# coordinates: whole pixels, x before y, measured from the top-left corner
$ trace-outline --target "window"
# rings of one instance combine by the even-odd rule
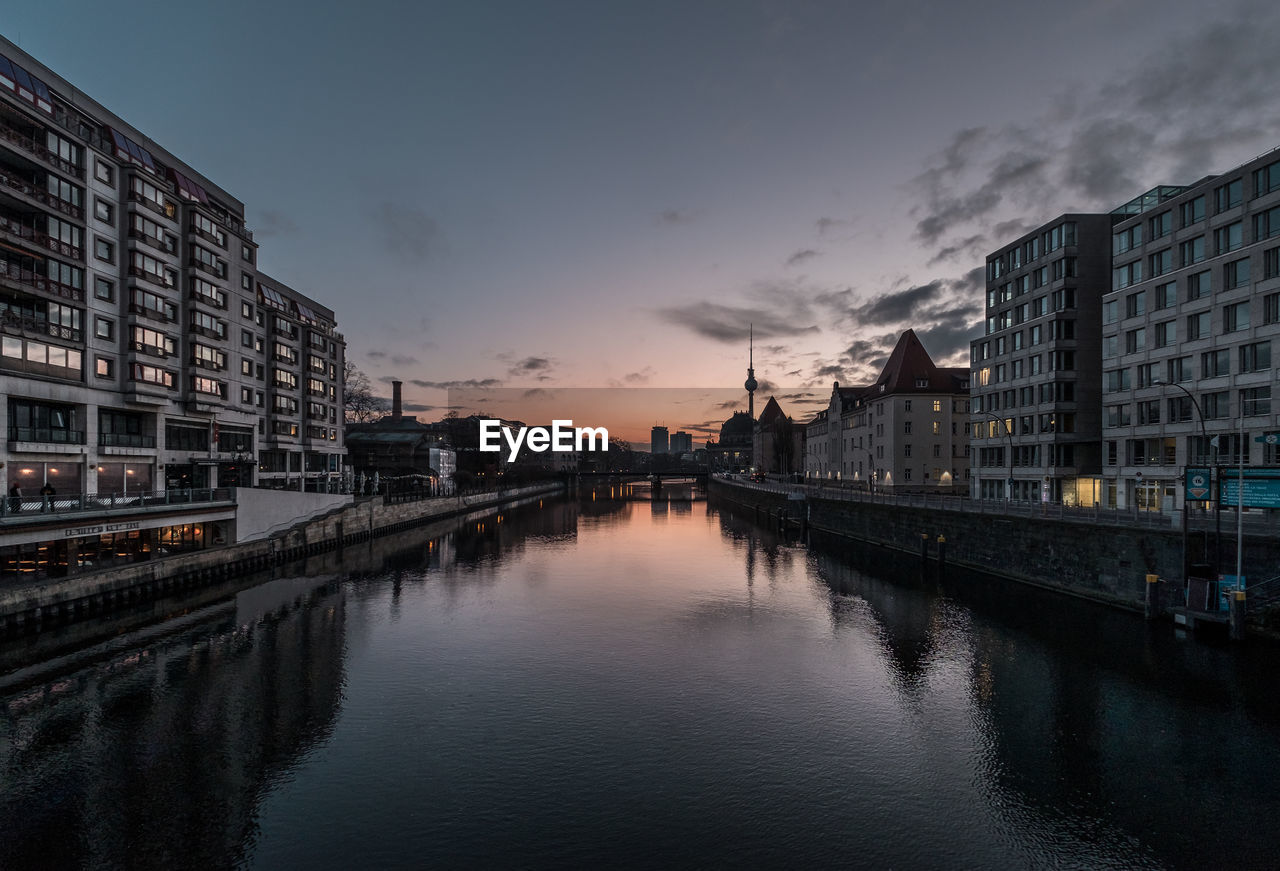
[[[1223,264],[1223,272],[1224,280],[1222,290],[1234,289],[1238,287],[1247,286],[1250,282],[1250,257]]]
[[[224,383],[215,379],[202,376],[192,376],[192,390],[197,393],[225,398],[226,387]]]
[[[1237,179],[1215,189],[1215,212],[1220,213],[1241,204],[1243,200],[1243,179]]]
[[[165,432],[165,448],[172,451],[191,451],[196,452],[209,451],[211,443],[208,426],[201,426],[183,425],[175,423],[166,423]]]
[[[1238,221],[1214,230],[1215,248],[1217,253],[1221,254],[1236,250],[1241,247],[1243,243],[1242,222]]]
[[[109,263],[114,262],[114,245],[110,242],[101,238],[95,238],[95,258]]]
[[[1167,419],[1170,423],[1185,422],[1193,419],[1193,405],[1189,397],[1183,396],[1169,398],[1167,403],[1168,415]]]
[[[1239,393],[1240,408],[1242,416],[1250,416],[1269,415],[1271,410],[1270,403],[1270,394],[1271,390],[1269,386],[1242,389]]]
[[[226,309],[226,295],[224,291],[209,281],[193,275],[190,279],[192,299],[222,309]]]
[[[211,251],[198,245],[191,245],[191,260],[192,264],[208,271],[221,278],[226,278],[226,263]]]
[[[110,280],[100,277],[95,277],[95,285],[94,292],[97,299],[108,301],[115,301],[114,285]]]
[[[1205,237],[1202,235],[1180,243],[1180,257],[1181,265],[1185,267],[1201,261],[1205,258]]]
[[[1223,307],[1223,333],[1228,333],[1248,329],[1250,321],[1249,301],[1245,301]]]
[[[1118,300],[1113,299],[1103,302],[1102,310],[1102,321],[1104,325],[1115,323],[1119,319],[1118,312]]]
[[[192,343],[191,350],[192,363],[197,367],[216,370],[224,370],[226,365],[226,356],[224,352],[215,348],[199,343]]]
[[[1143,277],[1142,270],[1142,262],[1138,260],[1113,269],[1113,289],[1124,288],[1141,281]]]
[[[1139,328],[1125,332],[1125,353],[1133,353],[1145,350],[1146,344],[1146,333],[1145,328]]]
[[[173,219],[176,210],[174,205],[170,202],[162,191],[153,184],[141,177],[135,175],[130,178],[130,198],[161,214]]]
[[[277,387],[291,389],[296,389],[298,384],[298,376],[287,370],[276,368],[273,371],[273,384]],[[910,434],[910,423],[908,422],[906,426],[906,432]]]
[[[157,367],[134,362],[131,369],[131,380],[156,384],[173,390],[175,379],[173,372]]]
[[[252,263],[253,261],[253,250],[251,246],[242,243],[242,259],[247,262]]]
[[[1201,378],[1208,378],[1224,376],[1231,374],[1229,365],[1230,357],[1229,351],[1224,349],[1201,353]]]
[[[1137,366],[1137,384],[1139,388],[1150,387],[1159,379],[1160,375],[1161,363],[1148,363]]]
[[[1158,323],[1154,326],[1153,341],[1153,346],[1157,348],[1167,347],[1176,344],[1177,338],[1176,321],[1170,321]]]
[[[1187,316],[1187,340],[1195,340],[1208,337],[1210,334],[1210,312],[1201,312]]]
[[[226,234],[212,219],[200,212],[192,210],[190,227],[199,236],[213,242],[222,248],[226,248]]]
[[[140,326],[133,326],[130,330],[130,350],[161,357],[173,356],[176,351],[176,344],[173,338],[160,331]]]
[[[1241,346],[1238,350],[1239,360],[1239,372],[1245,372],[1264,371],[1269,369],[1271,365],[1270,358],[1270,341],[1263,341]]]
[[[1189,275],[1187,281],[1187,299],[1192,300],[1200,298],[1207,295],[1211,292],[1211,284],[1210,273],[1208,270]]]
[[[1280,160],[1253,172],[1254,186],[1254,196],[1262,196],[1280,187]]]
[[[1220,391],[1200,395],[1200,401],[1201,409],[1206,419],[1219,419],[1228,417],[1230,413],[1228,391]]]
[[[191,315],[191,327],[197,332],[219,338],[225,338],[226,330],[226,324],[210,315],[198,310],[192,310]]]
[[[1131,413],[1128,405],[1113,405],[1106,408],[1105,421],[1105,427],[1112,428],[1122,426],[1127,426],[1131,424]]]
[[[1267,294],[1263,299],[1264,309],[1264,323],[1269,325],[1280,322],[1280,293]]]
[[[1137,403],[1138,413],[1138,425],[1156,424],[1160,423],[1160,399],[1148,400]]]
[[[1139,223],[1127,229],[1113,235],[1113,255],[1123,254],[1134,248],[1139,247],[1142,241],[1142,225]]]
[[[114,168],[101,160],[95,160],[95,178],[104,184],[114,186]]]
[[[131,297],[130,312],[158,318],[171,322],[177,320],[177,309],[173,303],[157,294],[136,288],[131,291]]]
[[[1148,257],[1149,277],[1155,277],[1164,274],[1173,268],[1172,248],[1167,248],[1152,254]]]
[[[252,276],[248,273],[242,273],[241,278],[242,289],[251,291],[253,282]]]
[[[97,377],[104,378],[114,378],[114,359],[99,356],[95,358],[95,373]]]
[[[1192,380],[1191,356],[1185,356],[1171,359],[1167,361],[1167,381],[1170,383],[1178,383],[1190,381]]]
[[[1260,241],[1280,234],[1280,205],[1265,211],[1255,214],[1253,219],[1254,241]]]
[[[98,220],[108,224],[114,225],[114,206],[109,202],[100,198],[95,198],[95,216]]]
[[[79,412],[75,406],[16,399],[9,399],[9,415],[8,438],[12,441],[21,441],[76,444],[85,444],[85,436]]]
[[[141,251],[134,250],[131,255],[130,275],[152,281],[168,287],[175,287],[177,283],[177,271],[167,266],[164,262]]]
[[[241,387],[241,403],[244,404],[249,405],[253,404],[253,392],[252,388],[246,387]]]
[[[242,317],[246,319],[252,320],[253,316],[253,306],[250,302],[242,301],[241,307]]]
[[[1112,335],[1103,337],[1103,358],[1111,358],[1119,355],[1119,339],[1118,335]]]
[[[1176,282],[1169,282],[1157,286],[1153,289],[1152,296],[1152,308],[1157,310],[1174,307],[1177,301],[1177,293]]]
[[[1104,373],[1104,392],[1111,393],[1130,390],[1131,388],[1129,369],[1125,368],[1123,369],[1109,370]]]
[[[114,322],[108,319],[99,317],[95,319],[95,335],[100,338],[109,340],[113,338],[114,332]]]
[[[1268,249],[1263,252],[1264,264],[1264,279],[1276,278],[1280,274],[1280,247]]]
[[[1186,227],[1203,220],[1205,216],[1205,197],[1202,195],[1182,204],[1180,208],[1182,226]]]
[[[1146,293],[1142,291],[1126,296],[1126,317],[1134,317],[1144,315],[1146,311]]]

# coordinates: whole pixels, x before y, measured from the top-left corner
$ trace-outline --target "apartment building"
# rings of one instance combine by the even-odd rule
[[[1111,287],[1103,302],[1102,327],[1104,493],[1106,505],[1171,512],[1183,506],[1183,466],[1280,464],[1280,450],[1256,438],[1280,430],[1272,405],[1272,343],[1280,340],[1280,153],[1279,149],[1214,177],[1207,177],[1188,186],[1160,186],[1115,211]]]
[[[1101,312],[1103,295],[1109,291],[1112,214],[1064,214],[997,250],[986,258],[985,334],[971,343],[972,447],[972,497],[1055,502],[1083,506],[1094,505],[1099,495],[1101,395]]]
[[[85,494],[131,496],[159,491],[254,485],[324,490],[335,486],[341,473],[344,342],[332,311],[258,270],[258,244],[245,224],[243,203],[6,40],[0,39],[0,418],[5,436],[0,477],[7,494]]]
[[[842,387],[836,382],[824,421],[821,414],[806,425],[804,466],[810,478],[851,482],[866,488],[902,492],[965,487],[970,475],[970,449],[967,435],[970,403],[968,370],[937,367],[912,329],[902,334],[875,383],[867,386]]]

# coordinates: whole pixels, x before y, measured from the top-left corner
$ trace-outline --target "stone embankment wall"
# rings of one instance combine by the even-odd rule
[[[266,539],[207,549],[59,580],[0,590],[0,634],[25,631],[44,622],[78,619],[128,603],[202,587],[327,551],[375,538],[446,517],[542,495],[556,495],[564,491],[564,484],[554,483],[466,496],[432,499],[387,505],[379,498],[345,506]]]
[[[941,555],[939,537],[945,538],[945,563],[1131,609],[1143,608],[1146,574],[1153,573],[1181,587],[1182,532],[1073,522],[1044,518],[1009,517],[971,512],[816,498],[801,502],[789,501],[786,496],[714,479],[709,492],[752,511],[765,522],[777,523],[781,511],[795,521],[807,521],[808,529],[839,535],[902,553],[902,559],[922,560],[922,551],[933,566]],[[1264,571],[1268,560],[1274,566],[1280,556],[1275,542],[1258,537],[1245,551],[1257,571]]]

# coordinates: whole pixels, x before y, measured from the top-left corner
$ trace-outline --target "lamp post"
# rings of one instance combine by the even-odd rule
[[[1151,381],[1152,386],[1164,387],[1171,386],[1180,390],[1186,395],[1196,412],[1202,434],[1202,444],[1207,449],[1209,445],[1203,412],[1196,398],[1187,388],[1176,382],[1168,382],[1158,379]],[[1184,503],[1182,511],[1183,519],[1184,573],[1184,579],[1190,572],[1188,548],[1189,532],[1186,485],[1190,454],[1188,449],[1184,470],[1183,481]],[[1203,553],[1204,559],[1208,560],[1208,524],[1206,523],[1204,531],[1204,540]],[[1210,494],[1216,500],[1217,496],[1214,490],[1214,469],[1212,464],[1209,468],[1210,476]]]
[[[1009,467],[1008,478],[1006,482],[1006,501],[1012,502],[1013,470],[1013,445],[1011,427],[1008,419],[999,417],[990,411],[982,411],[980,413],[1002,424],[1004,428],[1009,450],[1008,463]]]

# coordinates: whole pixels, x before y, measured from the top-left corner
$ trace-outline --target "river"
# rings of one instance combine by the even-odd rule
[[[1269,867],[1280,857],[1280,714],[1271,646],[1215,647],[1145,626],[1139,617],[974,577],[920,578],[912,560],[834,542],[785,542],[732,508],[668,487],[658,502],[605,489],[577,500],[545,502],[410,532],[313,560],[236,595],[172,609],[164,620],[54,630],[0,647],[0,868],[706,867],[1055,868]]]

